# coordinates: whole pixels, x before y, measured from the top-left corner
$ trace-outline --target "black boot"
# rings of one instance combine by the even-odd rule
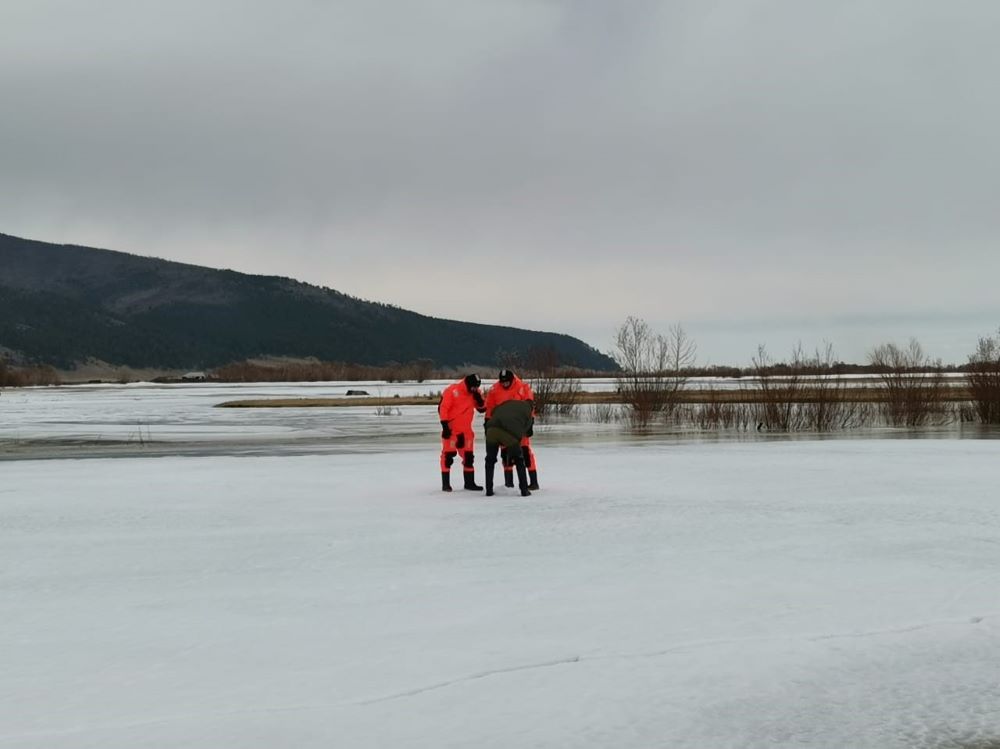
[[[495,460],[492,462],[487,458],[485,469],[485,496],[494,496],[493,486],[495,467]]]
[[[441,476],[442,478],[442,491],[451,492],[452,488],[450,482],[450,474],[442,472]]]
[[[528,475],[530,479],[530,483],[528,484],[528,488],[533,491],[539,490],[539,487],[537,477],[537,471],[533,470],[529,470]]]
[[[474,476],[474,472],[464,472],[464,490],[470,490],[479,491],[483,490],[483,487],[475,484]]]
[[[515,462],[515,467],[517,472],[519,489],[521,497],[526,497],[532,495],[529,490],[525,466],[522,459]]]
[[[508,448],[503,448],[501,451],[501,463],[503,467],[504,475],[504,487],[514,487],[512,466],[514,461],[510,458]]]

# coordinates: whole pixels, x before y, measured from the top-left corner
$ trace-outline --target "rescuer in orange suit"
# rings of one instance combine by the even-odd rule
[[[482,413],[485,409],[484,397],[480,391],[481,379],[477,374],[470,374],[450,385],[443,391],[438,408],[439,417],[442,429],[442,448],[440,462],[442,490],[448,492],[452,491],[450,480],[450,469],[458,453],[462,454],[464,489],[481,491],[483,487],[475,484],[474,475],[474,435],[472,425],[474,412]]]
[[[497,383],[490,387],[485,400],[485,417],[488,421],[497,405],[506,401],[514,399],[531,402],[533,408],[534,396],[530,384],[520,379],[510,369],[504,369],[499,373]],[[528,433],[522,438],[520,445],[530,480],[528,488],[532,490],[539,490],[536,459],[534,451],[531,447],[530,439],[533,433],[529,427]],[[508,460],[506,448],[502,448],[501,455],[504,472],[505,486],[510,487],[514,486],[513,477],[513,462]]]

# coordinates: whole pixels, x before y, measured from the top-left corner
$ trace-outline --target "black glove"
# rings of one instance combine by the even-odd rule
[[[451,437],[452,433],[450,426],[446,420],[441,420],[442,431],[441,433],[442,439],[447,439]]]
[[[481,411],[485,406],[484,400],[479,390],[472,391],[472,393],[475,403],[476,409]]]
[[[455,443],[457,449],[462,449],[465,444],[465,433],[460,433],[457,437]]]
[[[530,423],[526,431],[526,436],[529,437],[529,438],[533,436],[533,423]]]

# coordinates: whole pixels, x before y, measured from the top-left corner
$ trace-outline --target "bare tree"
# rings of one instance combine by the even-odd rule
[[[494,354],[495,363],[500,370],[509,369],[516,372],[522,368],[523,358],[518,350],[508,350],[500,348]]]
[[[644,320],[629,316],[616,332],[614,357],[620,368],[617,380],[618,390],[630,412],[633,423],[645,427],[656,415],[672,413],[677,404],[680,393],[687,381],[685,371],[695,363],[696,346],[680,325],[672,325],[666,335],[655,333]]]
[[[976,415],[980,422],[988,424],[1000,424],[1000,329],[997,336],[980,338],[975,352],[969,356],[969,365],[966,378]]]
[[[9,365],[4,359],[0,358],[0,387],[15,387],[60,384],[60,379],[55,369],[49,365],[42,365],[15,367]]]
[[[786,362],[773,362],[764,346],[759,346],[757,355],[752,359],[755,378],[746,388],[753,397],[751,402],[757,428],[773,431],[792,431],[801,430],[826,431],[860,425],[869,414],[862,404],[847,398],[847,382],[834,373],[836,361],[832,345],[828,343],[808,356],[799,342],[792,350],[791,358]]]
[[[847,381],[835,373],[837,362],[832,344],[825,342],[823,348],[817,348],[813,355],[802,359],[800,365],[804,371],[812,375],[808,381],[806,390],[807,396],[802,404],[801,427],[821,432],[859,426],[869,418],[869,408],[855,399],[848,399]]]
[[[675,394],[682,390],[686,385],[689,378],[685,372],[696,363],[697,346],[694,340],[690,338],[680,324],[670,325],[666,336],[667,348],[667,367],[666,371],[669,375],[671,392]],[[677,404],[677,398],[669,398],[667,407],[674,408]]]
[[[906,348],[893,343],[880,344],[869,353],[869,360],[881,378],[884,390],[884,399],[881,405],[883,414],[888,424],[895,426],[921,426],[944,414],[944,398],[946,385],[939,371],[941,364],[939,360],[931,360],[915,338],[911,338]]]
[[[792,364],[777,363],[772,360],[764,345],[759,345],[757,353],[751,360],[755,376],[755,385],[758,395],[754,404],[756,413],[757,428],[772,431],[791,431],[800,427],[799,420],[802,397],[802,347],[799,343],[793,351]]]
[[[723,392],[710,387],[705,392],[706,401],[687,410],[688,417],[693,425],[701,429],[730,429],[747,430],[754,421],[755,409],[753,403],[737,402],[731,402],[725,396]]]
[[[535,398],[534,402],[536,414],[540,416],[553,412],[563,414],[571,413],[582,397],[582,388],[580,380],[567,374],[562,366],[558,351],[552,346],[536,347],[528,348],[524,361],[524,375],[529,379]]]

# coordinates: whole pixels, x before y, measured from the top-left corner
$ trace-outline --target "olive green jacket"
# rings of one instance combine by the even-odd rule
[[[509,446],[513,444],[518,444],[533,426],[533,406],[531,402],[520,400],[508,400],[498,405],[493,411],[492,417],[486,423],[486,442],[500,443]]]

